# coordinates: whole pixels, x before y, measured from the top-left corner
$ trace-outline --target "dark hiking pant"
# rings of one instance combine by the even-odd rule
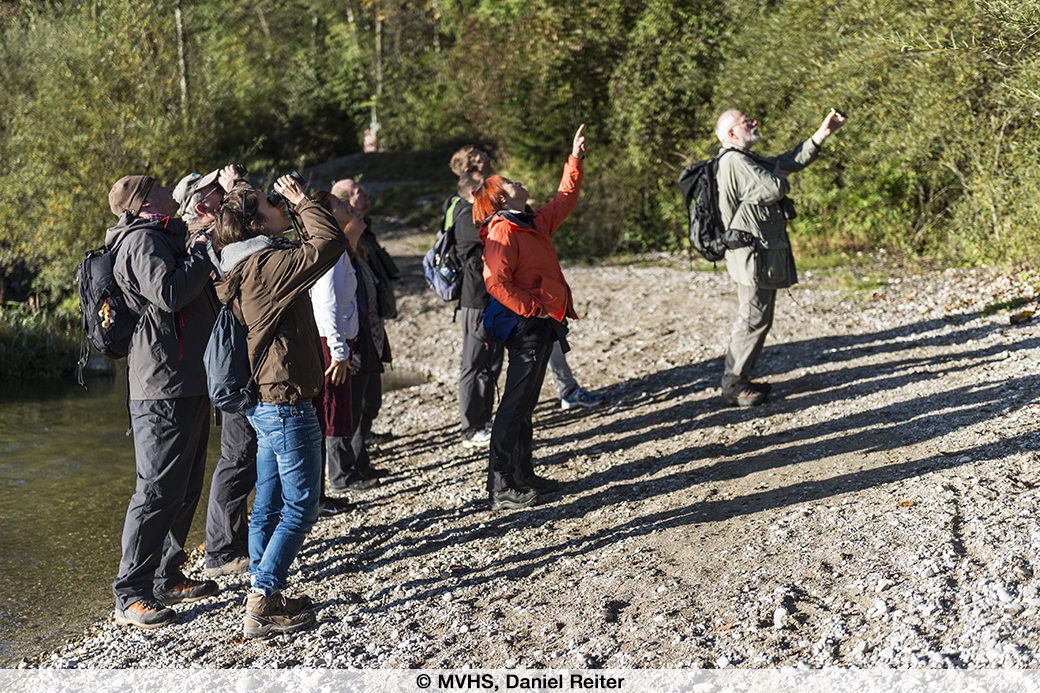
[[[504,348],[501,343],[490,340],[482,323],[483,309],[462,307],[460,311],[463,338],[459,384],[459,404],[462,434],[466,436],[482,429],[494,417],[494,391],[503,366]]]
[[[354,411],[359,412],[360,416],[355,415],[354,422],[354,432],[356,436],[359,427],[365,437],[371,436],[373,423],[380,411],[382,402],[382,373],[372,373],[368,374],[359,374],[371,376],[363,382],[363,387],[352,384],[353,391],[358,392],[358,396],[353,398]],[[352,377],[358,377],[358,373]]]
[[[504,389],[494,421],[491,437],[487,489],[489,494],[511,488],[518,488],[518,481],[534,476],[532,457],[533,437],[532,417],[543,382],[549,357],[553,347],[553,341],[537,346],[510,347],[507,343],[508,365]]]
[[[367,471],[371,469],[370,456],[364,441],[363,424],[366,419],[365,406],[366,400],[372,387],[372,382],[380,383],[380,373],[353,373],[352,378],[352,415],[353,433],[352,437],[329,437],[325,438],[329,486],[334,490],[342,490],[350,483],[365,477]],[[372,419],[368,419],[370,428]]]
[[[122,556],[113,589],[117,607],[123,609],[143,598],[152,598],[155,592],[173,586],[183,578],[180,568],[187,559],[184,546],[203,486],[210,419],[210,405],[208,396],[131,401],[129,405],[134,438],[137,480],[136,490],[129,503],[122,536]]]
[[[248,497],[256,483],[256,466],[257,438],[244,412],[222,413],[221,444],[221,456],[213,473],[207,509],[205,564],[207,568],[215,568],[239,557],[248,556]]]

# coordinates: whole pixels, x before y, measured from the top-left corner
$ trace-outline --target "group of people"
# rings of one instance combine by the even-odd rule
[[[246,329],[248,354],[260,401],[241,412],[221,415],[221,457],[213,474],[207,515],[205,578],[249,571],[243,633],[249,638],[310,628],[315,622],[310,597],[283,594],[290,567],[320,512],[336,513],[350,505],[324,491],[366,491],[389,473],[372,465],[367,446],[381,401],[383,365],[392,361],[385,321],[397,316],[393,288],[398,269],[376,240],[367,217],[368,192],[351,179],[308,196],[292,176],[278,178],[271,197],[252,186],[242,169],[231,165],[209,174],[185,176],[172,191],[148,176],[125,176],[112,187],[108,203],[119,220],[106,234],[116,280],[139,319],[128,356],[129,405],[137,465],[137,486],[126,513],[119,570],[113,586],[116,622],[150,629],[178,619],[172,605],[200,600],[219,592],[216,581],[190,579],[181,570],[187,558],[183,547],[202,491],[211,413],[202,356],[220,305],[227,305]],[[604,399],[579,387],[566,364],[568,321],[578,317],[551,238],[579,201],[586,147],[583,125],[575,134],[556,197],[533,211],[523,184],[492,173],[488,155],[471,145],[454,155],[450,167],[460,178],[452,218],[464,275],[461,302],[463,345],[459,385],[460,435],[464,447],[488,446],[487,494],[491,510],[528,508],[560,484],[533,471],[533,415],[547,367],[552,373],[564,408],[598,406]],[[721,393],[726,403],[747,406],[764,403],[769,386],[750,377],[771,324],[776,290],[796,282],[784,214],[788,174],[815,160],[824,141],[846,121],[833,110],[810,139],[777,159],[750,153],[758,139],[757,122],[736,110],[719,117],[717,133],[724,148],[719,167],[720,208],[725,225],[752,233],[757,246],[729,251],[726,263],[738,286],[738,314],[726,359]],[[507,353],[506,380],[496,411],[493,395]],[[250,513],[246,500],[254,487],[257,493]],[[283,237],[294,226],[298,240]]]
[[[205,572],[207,578],[248,571],[251,585],[246,604],[244,634],[253,637],[308,628],[315,622],[309,597],[283,595],[290,567],[320,512],[340,512],[348,505],[338,498],[324,498],[324,448],[331,491],[365,491],[389,472],[372,466],[367,446],[382,399],[381,372],[392,356],[383,321],[397,315],[392,285],[398,269],[376,240],[365,215],[369,194],[353,180],[339,181],[332,190],[308,197],[291,175],[279,178],[270,197],[253,187],[238,167],[230,166],[206,175],[190,174],[171,190],[148,176],[127,176],[116,182],[109,195],[110,208],[120,219],[106,234],[106,245],[114,256],[113,274],[138,319],[128,356],[129,407],[136,455],[137,486],[129,504],[122,539],[122,557],[114,586],[116,622],[150,629],[177,620],[172,605],[204,599],[219,591],[214,579],[196,580],[183,575],[184,543],[203,489],[211,410],[202,357],[221,304],[228,305],[246,330],[248,355],[260,401],[240,412],[220,412],[221,455],[213,474],[207,514]],[[291,242],[282,235],[294,225],[299,239]],[[250,512],[248,497],[255,487],[256,495]]]

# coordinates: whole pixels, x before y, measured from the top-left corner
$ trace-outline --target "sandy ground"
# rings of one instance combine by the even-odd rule
[[[458,444],[457,378],[460,331],[451,307],[427,291],[419,273],[419,255],[432,238],[384,229],[384,238],[407,274],[398,288],[401,318],[389,326],[397,370],[423,373],[428,383],[388,393],[376,429],[394,433],[374,460],[393,473],[382,487],[358,495],[354,512],[319,522],[299,558],[290,592],[305,591],[317,601],[318,629],[297,635],[250,642],[241,637],[243,579],[224,579],[220,596],[181,609],[181,623],[148,632],[97,622],[79,639],[26,665],[56,667],[652,667],[826,667],[970,668],[1040,666],[1036,523],[1038,330],[1035,324],[1012,325],[1003,304],[1034,295],[1034,288],[1012,272],[981,269],[910,274],[875,257],[867,266],[803,273],[801,285],[779,295],[776,321],[756,375],[775,386],[769,404],[752,409],[722,408],[718,386],[736,297],[725,271],[692,271],[684,258],[649,258],[637,265],[566,268],[582,320],[572,323],[570,363],[581,384],[609,399],[601,408],[563,411],[549,382],[534,416],[538,473],[560,480],[563,489],[534,509],[491,513],[485,499],[486,451],[468,451]]]

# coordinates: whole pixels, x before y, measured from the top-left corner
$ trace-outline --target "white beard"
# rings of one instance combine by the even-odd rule
[[[741,137],[741,141],[740,146],[745,149],[749,150],[761,140],[761,134],[756,131],[744,137]]]

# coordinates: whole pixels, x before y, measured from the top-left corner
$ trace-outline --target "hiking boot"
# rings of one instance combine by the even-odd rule
[[[380,480],[377,478],[372,478],[370,479],[361,477],[350,482],[346,485],[346,490],[357,492],[371,489],[380,485]]]
[[[394,433],[389,432],[379,434],[370,432],[362,437],[366,445],[380,445],[387,444],[395,438]]]
[[[213,580],[197,581],[185,577],[178,583],[172,587],[155,593],[155,599],[163,605],[168,607],[178,603],[194,602],[219,593],[219,587]]]
[[[540,495],[554,492],[559,490],[560,486],[559,482],[553,479],[538,476],[535,475],[531,477],[517,480],[517,485],[522,488],[528,488],[537,491]]]
[[[354,505],[344,498],[335,498],[326,496],[319,499],[319,519],[330,517],[349,512],[353,509]]]
[[[142,628],[149,629],[176,622],[178,618],[177,612],[164,606],[154,599],[143,599],[133,603],[124,609],[115,608],[115,623],[123,625],[132,625]]]
[[[221,576],[245,572],[248,568],[250,560],[248,556],[241,556],[232,559],[218,566],[204,568],[203,573],[207,578],[211,578]]]
[[[314,605],[312,598],[305,594],[301,594],[296,597],[287,597],[283,595],[281,597],[284,603],[286,610],[292,613],[299,613],[311,610]]]
[[[540,499],[539,493],[536,490],[529,488],[523,489],[506,489],[502,491],[493,492],[490,496],[490,510],[517,509],[522,509],[536,505]]]
[[[767,382],[761,382],[749,381],[747,384],[747,388],[760,393],[768,395],[772,389],[772,385]]]
[[[725,393],[722,394],[722,400],[726,406],[750,407],[760,405],[767,401],[767,394],[757,391],[747,386],[746,388],[738,392],[729,394]]]
[[[366,479],[379,479],[390,476],[390,471],[384,468],[377,468],[370,466],[358,470],[362,477]]]
[[[565,410],[577,407],[593,407],[602,404],[606,399],[602,396],[594,395],[579,387],[567,396],[561,399],[561,407]]]
[[[273,633],[289,633],[312,628],[318,621],[311,611],[293,611],[282,594],[278,592],[268,597],[258,593],[247,594],[243,631],[244,636],[248,638],[264,637]]]
[[[462,446],[466,448],[473,448],[486,447],[489,445],[491,438],[491,432],[485,429],[481,429],[474,432],[468,437],[467,437],[462,440]]]

